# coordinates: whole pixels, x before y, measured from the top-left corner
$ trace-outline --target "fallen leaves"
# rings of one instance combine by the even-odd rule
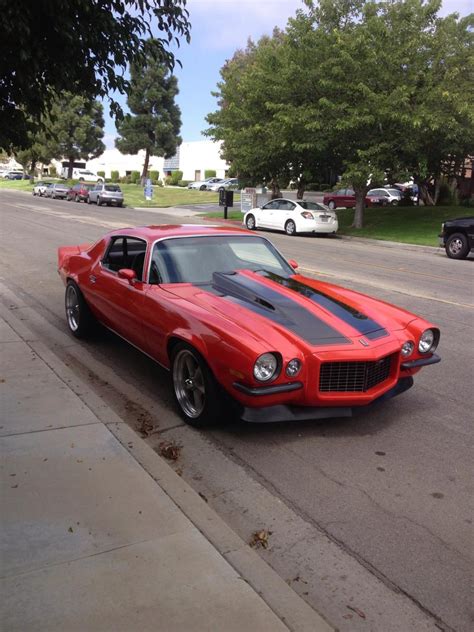
[[[267,549],[269,544],[268,540],[272,532],[263,528],[262,530],[254,532],[251,539],[249,543],[250,546],[256,548],[261,547]]]
[[[165,441],[160,442],[159,447],[159,453],[164,457],[169,460],[175,461],[179,458],[182,446],[174,441]]]

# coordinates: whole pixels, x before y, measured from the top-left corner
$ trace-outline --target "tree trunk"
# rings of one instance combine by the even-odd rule
[[[305,182],[301,181],[298,184],[297,195],[297,199],[303,199],[303,198],[305,191]]]
[[[272,190],[271,199],[276,199],[281,197],[281,193],[278,181],[274,178],[273,177],[270,183],[271,189]]]
[[[358,229],[363,228],[364,216],[365,203],[365,199],[366,189],[359,189],[355,188],[355,194],[356,202],[353,222],[352,227]]]
[[[425,206],[434,206],[434,201],[430,193],[426,184],[427,183],[421,183],[419,186],[419,194]]]
[[[434,202],[435,206],[437,204],[439,199],[440,193],[440,179],[438,176],[435,180]]]
[[[74,161],[74,157],[69,157],[68,174],[68,179],[72,179],[73,175]]]
[[[150,153],[149,149],[145,149],[145,159],[142,173],[141,178],[142,185],[144,185],[148,175],[149,161],[150,157]]]
[[[35,174],[36,162],[37,162],[36,159],[32,159],[30,167],[30,176],[34,179]]]

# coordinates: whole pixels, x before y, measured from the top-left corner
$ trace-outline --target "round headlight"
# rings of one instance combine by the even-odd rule
[[[286,375],[289,377],[293,377],[297,375],[301,369],[302,364],[301,364],[300,360],[299,360],[295,358],[289,361],[286,368]]]
[[[431,351],[434,351],[435,347],[435,335],[432,329],[426,329],[422,334],[419,341],[418,347],[419,353],[427,353]]]
[[[402,346],[401,350],[401,354],[403,357],[407,357],[412,354],[412,353],[414,349],[414,343],[411,341],[406,341]]]
[[[278,361],[275,355],[271,353],[264,353],[255,361],[253,372],[256,379],[260,381],[265,382],[271,380],[275,375],[278,369]]]

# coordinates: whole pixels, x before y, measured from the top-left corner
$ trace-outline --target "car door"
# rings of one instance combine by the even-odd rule
[[[275,221],[273,215],[278,207],[278,200],[272,200],[261,207],[258,213],[258,217],[257,222],[259,227],[268,228],[272,228]]]
[[[274,210],[272,218],[272,228],[278,230],[285,230],[285,226],[288,219],[292,219],[294,222],[294,218],[293,216],[296,205],[289,200],[278,200],[277,208]]]
[[[147,250],[147,241],[131,236],[124,235],[112,238],[101,261],[97,262],[91,269],[88,280],[89,286],[88,300],[99,314],[103,322],[114,331],[139,348],[144,348],[144,340],[141,314],[145,300],[146,285],[143,276]],[[136,281],[132,283],[119,277],[118,271],[123,268],[136,270],[137,276]]]

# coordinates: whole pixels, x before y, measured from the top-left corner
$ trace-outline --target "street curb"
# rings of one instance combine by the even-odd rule
[[[0,314],[12,328],[37,354],[50,369],[55,373],[107,428],[135,460],[153,479],[222,556],[253,589],[290,630],[297,632],[330,632],[334,629],[312,608],[253,550],[242,540],[168,464],[165,460],[149,446],[113,411],[105,404],[97,394],[70,369],[63,362],[54,352],[47,348],[20,318],[10,309],[2,303],[0,307]],[[20,299],[16,299],[15,309],[28,306]]]

